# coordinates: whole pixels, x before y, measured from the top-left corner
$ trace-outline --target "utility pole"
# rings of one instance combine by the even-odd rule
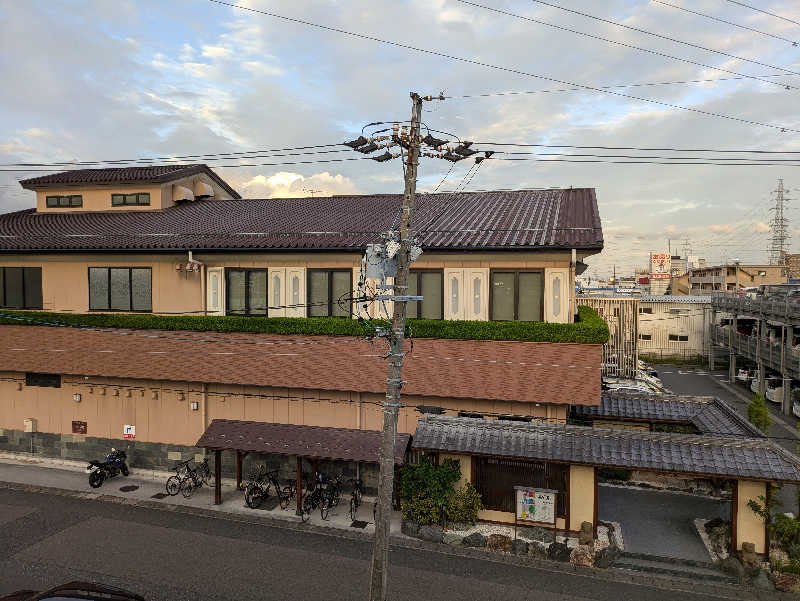
[[[418,94],[411,92],[412,111],[408,143],[404,194],[400,227],[400,248],[398,252],[397,275],[394,281],[394,294],[397,298],[394,303],[390,337],[389,363],[384,410],[383,436],[380,455],[380,469],[374,543],[371,562],[370,585],[370,601],[385,601],[387,594],[389,539],[391,519],[396,436],[402,378],[404,336],[409,273],[412,226],[420,148],[420,123],[422,99]]]

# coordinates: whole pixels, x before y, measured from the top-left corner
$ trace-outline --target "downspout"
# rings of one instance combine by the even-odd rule
[[[568,283],[570,292],[570,322],[574,322],[577,311],[577,303],[575,287],[576,269],[577,262],[576,249],[571,249],[571,257],[569,275],[570,279]]]
[[[208,426],[208,386],[207,382],[202,382],[202,399],[201,416],[203,428],[203,432],[204,434]],[[208,450],[204,448],[203,452],[205,456]]]

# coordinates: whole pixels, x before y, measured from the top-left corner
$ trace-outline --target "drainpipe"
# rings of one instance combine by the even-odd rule
[[[575,290],[576,267],[577,263],[576,249],[572,248],[571,251],[571,257],[569,275],[570,279],[568,283],[570,294],[570,300],[569,304],[570,308],[570,322],[574,322],[576,311],[577,313],[577,302]]]
[[[201,288],[201,304],[203,315],[207,315],[206,275],[206,265],[200,261],[193,259],[193,251],[189,250],[188,253],[188,262],[200,266]]]
[[[207,428],[208,424],[208,385],[205,381],[202,384],[202,401],[201,416],[203,427],[203,432],[205,432]],[[208,451],[204,448],[204,454]]]

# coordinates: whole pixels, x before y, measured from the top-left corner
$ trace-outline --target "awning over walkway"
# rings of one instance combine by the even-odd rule
[[[567,425],[550,425],[428,415],[419,421],[412,445],[413,449],[502,457],[508,457],[608,467],[613,467],[700,476],[800,483],[800,459],[769,440],[685,434],[647,432],[618,429],[606,429]]]
[[[378,464],[382,435],[380,431],[324,427],[235,420],[214,419],[197,443],[197,447],[215,450],[226,450],[274,454],[312,459],[343,460]],[[398,433],[396,437],[395,454],[395,464],[403,464],[410,437],[410,435]]]

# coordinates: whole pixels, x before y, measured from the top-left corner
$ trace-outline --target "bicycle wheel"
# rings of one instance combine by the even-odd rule
[[[320,512],[322,520],[327,520],[329,516],[330,508],[330,499],[324,498],[320,504]]]
[[[187,478],[181,482],[180,491],[184,498],[189,498],[193,495],[195,487],[193,480],[191,478]]]
[[[181,480],[176,476],[170,476],[166,482],[166,489],[167,493],[171,496],[175,496],[180,492],[181,484]]]
[[[212,486],[213,477],[210,471],[208,470],[207,470],[203,472],[202,477],[202,482],[206,485],[210,487]]]
[[[293,492],[290,486],[284,486],[282,490],[279,491],[280,506],[282,510],[286,510],[293,496]]]
[[[302,511],[301,518],[302,522],[307,522],[310,518],[311,511],[313,510],[313,503],[308,497],[304,497],[302,505]]]
[[[258,508],[261,504],[263,497],[261,490],[259,486],[251,483],[246,486],[244,496],[246,505],[251,508],[254,509]]]
[[[358,506],[354,497],[350,499],[349,512],[349,513],[351,520],[352,521],[356,521]]]
[[[358,508],[362,502],[362,492],[360,488],[355,488],[354,493],[356,501],[356,505]]]

